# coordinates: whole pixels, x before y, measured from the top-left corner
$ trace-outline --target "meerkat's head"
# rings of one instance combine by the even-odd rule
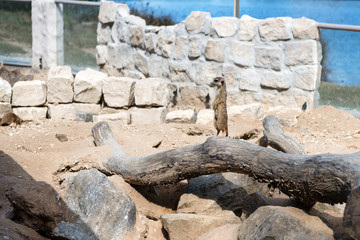
[[[222,77],[217,77],[215,78],[214,78],[213,82],[210,83],[210,87],[216,87],[221,88],[219,87],[225,86],[225,79]]]

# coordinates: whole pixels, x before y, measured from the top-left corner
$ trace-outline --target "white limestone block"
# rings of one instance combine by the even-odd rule
[[[134,107],[136,108],[132,108],[129,110],[131,115],[131,124],[140,125],[148,125],[159,124],[164,123],[167,112],[167,108],[163,107],[157,108],[148,108],[150,109],[144,108],[138,108]]]
[[[214,120],[214,111],[210,109],[203,109],[198,112],[197,117],[196,124],[198,125],[202,125],[213,126]]]
[[[97,65],[101,65],[106,64],[106,63],[108,59],[108,49],[106,45],[97,45],[96,48],[96,61]]]
[[[243,15],[240,19],[239,30],[237,35],[238,35],[239,40],[245,41],[249,41],[253,40],[256,35],[257,31],[257,26],[260,20],[253,18],[247,15]]]
[[[199,109],[206,107],[206,104],[207,96],[209,93],[209,86],[205,85],[186,84],[188,85],[179,86],[179,90],[178,105],[183,106],[190,106],[195,107]]]
[[[190,14],[185,20],[185,24],[186,30],[190,33],[200,33],[209,34],[211,30],[211,16],[209,12],[192,11]]]
[[[234,40],[236,41],[232,41],[232,46],[229,58],[232,61],[237,65],[244,67],[249,67],[254,65],[254,45],[255,44],[241,41]]]
[[[11,104],[9,103],[4,102],[0,102],[0,117],[1,119],[3,115],[7,113],[12,112]]]
[[[110,23],[114,22],[116,13],[118,11],[130,13],[130,11],[129,7],[125,4],[119,4],[112,1],[101,1],[100,6],[98,18],[101,23]]]
[[[145,33],[144,39],[144,43],[145,49],[151,53],[154,53],[156,48],[157,42],[157,34],[153,33]]]
[[[149,74],[149,57],[147,56],[145,51],[139,50],[138,51],[134,51],[134,53],[133,57],[135,66],[139,71],[146,76],[150,75]]]
[[[9,82],[5,80],[0,77],[0,102],[9,103],[10,103],[11,99],[12,90],[11,86]]]
[[[15,83],[13,87],[12,101],[12,105],[15,106],[40,106],[46,103],[47,93],[47,87],[45,81],[35,80],[31,81],[20,81]]]
[[[284,90],[289,89],[292,85],[292,76],[291,72],[285,70],[280,72],[268,70],[267,70],[262,73],[261,87],[262,86],[263,87],[281,90]]]
[[[292,25],[292,31],[295,39],[309,39],[318,40],[319,38],[319,31],[317,26],[317,22],[313,20],[303,17],[302,18],[294,19],[293,18]]]
[[[213,40],[209,40],[206,45],[205,52],[205,56],[208,60],[212,60],[218,62],[223,62],[224,60],[224,53],[225,43],[223,39],[215,39]]]
[[[23,120],[26,121],[34,121],[39,120],[46,119],[48,108],[46,107],[21,107],[17,108],[13,108],[13,112]]]
[[[317,41],[313,40],[304,40],[302,41],[298,41],[285,43],[285,64],[289,66],[297,65],[301,65],[318,64],[318,54]]]
[[[70,66],[54,66],[49,68],[47,79],[47,101],[50,103],[68,103],[73,101],[74,92],[73,90],[74,78],[72,74]]]
[[[120,121],[122,125],[123,124],[125,125],[130,124],[130,115],[128,111],[121,111],[117,113],[104,114],[98,115],[94,115],[93,118],[93,122],[95,123],[103,121]]]
[[[222,72],[222,66],[220,63],[212,62],[205,62],[199,66],[199,72],[197,76],[197,83],[202,84],[208,84],[212,82],[215,77],[221,76]]]
[[[144,27],[142,26],[133,25],[129,26],[130,41],[131,45],[135,46],[136,47],[143,47],[144,41]]]
[[[291,70],[293,73],[295,86],[298,88],[305,90],[312,91],[316,90],[317,81],[319,80],[320,76],[319,77],[320,70],[318,66],[316,65],[309,65],[307,66],[300,66],[292,67]]]
[[[119,108],[133,105],[134,103],[134,94],[135,80],[131,78],[125,77],[108,77],[103,80],[102,85],[102,89],[104,96],[105,103],[110,107],[114,107]]]
[[[261,46],[259,47],[255,47],[255,66],[263,68],[267,68],[279,71],[282,69],[283,61],[283,52],[281,48],[274,46],[276,47],[268,46]]]
[[[292,36],[291,25],[291,18],[287,17],[277,17],[275,18],[268,18],[264,20],[259,23],[259,30],[260,36],[262,40],[271,41],[285,40],[289,40],[293,38]]]
[[[249,69],[244,69],[240,72],[239,77],[239,88],[240,90],[258,92],[260,89],[260,83],[259,74],[256,69],[248,68]]]
[[[175,36],[174,29],[171,27],[166,27],[159,31],[158,36],[157,51],[156,49],[157,54],[167,58],[169,58],[172,54],[174,50],[176,37]]]
[[[189,109],[187,110],[178,110],[172,111],[167,113],[165,121],[167,122],[165,123],[193,123],[195,119],[195,113],[193,110]]]
[[[212,18],[212,27],[219,37],[230,37],[234,35],[238,29],[238,26],[239,22],[238,18],[232,17],[218,17],[216,18]]]
[[[164,79],[158,78],[149,78],[142,80],[138,80],[135,85],[135,89],[134,93],[135,97],[135,105],[138,106],[166,106],[169,104],[170,92],[169,94],[168,83]]]
[[[100,100],[102,92],[102,87],[101,89],[102,82],[107,76],[107,74],[88,68],[88,69],[78,72],[75,77],[74,84],[74,99],[76,102],[85,103],[98,103]]]
[[[253,103],[253,104],[249,104],[240,106],[234,106],[228,107],[228,115],[229,119],[234,119],[238,118],[248,120],[257,120],[261,119],[264,115],[264,110],[261,103]]]
[[[201,41],[200,37],[196,36],[197,37],[193,37],[189,38],[188,51],[188,56],[191,58],[196,58],[200,57],[202,53],[201,48]]]
[[[111,30],[110,26],[102,24],[101,22],[98,23],[97,32],[97,40],[98,44],[107,44],[111,39]]]
[[[101,109],[99,104],[88,104],[75,103],[71,104],[50,104],[48,105],[49,111],[49,117],[53,119],[61,119],[72,120],[76,120],[79,113],[83,113],[98,114],[100,113]]]
[[[173,58],[178,60],[179,59],[185,59],[187,57],[188,49],[188,39],[185,37],[177,37],[175,41],[175,48]]]

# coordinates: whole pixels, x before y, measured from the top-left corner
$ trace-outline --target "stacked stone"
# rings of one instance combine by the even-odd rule
[[[114,77],[92,69],[88,69],[78,72],[74,78],[70,66],[54,66],[49,69],[46,81],[35,80],[31,81],[22,81],[16,82],[12,89],[7,80],[0,79],[0,118],[6,113],[12,111],[24,120],[36,120],[44,118],[90,121],[115,120],[121,120],[125,124],[152,124],[165,122],[168,107],[171,102],[172,93],[168,83],[165,79],[157,78],[151,78],[144,80],[138,80],[127,77]]]
[[[192,106],[198,109],[204,109],[213,95],[208,83],[216,76],[223,75],[227,81],[229,106],[257,103],[261,103],[264,109],[276,106],[284,106],[294,108],[300,108],[306,101],[309,110],[313,108],[314,97],[320,77],[321,69],[320,62],[321,56],[318,31],[316,22],[305,18],[295,19],[286,17],[270,18],[261,21],[244,15],[240,19],[229,17],[212,18],[209,12],[193,12],[182,22],[173,26],[163,26],[159,27],[147,26],[143,19],[129,14],[129,10],[126,5],[109,2],[101,2],[98,31],[97,62],[104,72],[114,76],[123,76],[141,79],[150,77],[157,78],[167,78],[176,87],[177,95],[177,105],[182,106]]]

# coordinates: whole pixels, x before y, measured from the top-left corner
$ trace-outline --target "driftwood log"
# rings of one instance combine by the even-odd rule
[[[299,154],[306,155],[306,152],[300,144],[292,137],[283,132],[282,126],[281,126],[280,122],[276,116],[270,115],[263,120],[263,125],[264,129],[263,134],[265,135],[256,142],[261,146],[265,147],[269,146],[279,151],[287,153],[295,154]]]
[[[182,147],[143,157],[136,157],[128,155],[114,138],[109,125],[105,122],[99,122],[93,127],[92,132],[96,145],[110,145],[114,153],[103,164],[107,169],[116,174],[120,174],[127,181],[132,184],[143,185],[153,185],[173,183],[203,175],[225,172],[235,172],[248,175],[259,181],[266,182],[275,187],[290,197],[296,199],[306,205],[311,205],[317,201],[331,204],[348,202],[345,211],[343,224],[348,234],[355,239],[360,239],[360,190],[359,186],[360,174],[360,152],[349,154],[326,154],[312,155],[290,154],[277,151],[239,140],[227,138],[209,137],[203,144]]]

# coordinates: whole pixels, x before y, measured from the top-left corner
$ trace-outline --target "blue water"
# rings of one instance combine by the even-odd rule
[[[306,17],[319,22],[354,25],[360,25],[360,0],[353,1],[349,0],[256,0],[240,0],[240,16],[245,15],[260,19],[271,17],[276,17],[287,16],[295,18]],[[355,32],[328,30],[321,30],[321,38],[325,48],[324,53],[323,69],[322,78],[334,83],[346,86],[360,86],[360,32]],[[203,11],[210,12],[213,17],[228,16],[232,16],[233,12],[233,0],[228,0],[224,1],[218,0],[200,0],[196,1],[186,0],[179,1],[171,0],[145,0],[141,1],[131,0],[125,0],[129,6],[135,5],[139,7],[146,7],[148,2],[148,7],[153,10],[157,15],[171,15],[176,22],[181,22],[193,11]]]

